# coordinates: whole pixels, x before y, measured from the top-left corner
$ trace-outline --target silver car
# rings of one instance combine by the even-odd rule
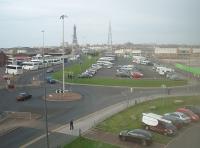
[[[189,124],[191,121],[190,117],[189,117],[185,114],[181,112],[175,112],[171,113],[167,113],[163,115],[168,115],[176,117],[176,118],[181,120],[185,123],[183,124]]]

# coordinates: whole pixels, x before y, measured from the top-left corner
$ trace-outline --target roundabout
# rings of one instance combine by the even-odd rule
[[[47,95],[46,100],[49,101],[76,101],[81,99],[82,98],[80,94],[72,92],[66,92],[62,93],[52,93]],[[43,98],[44,100],[44,97]]]

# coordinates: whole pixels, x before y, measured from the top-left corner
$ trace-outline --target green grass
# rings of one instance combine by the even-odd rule
[[[119,147],[112,145],[108,144],[98,141],[88,139],[86,138],[80,137],[76,139],[70,143],[64,146],[64,148],[119,148]]]
[[[65,81],[69,80],[67,78],[67,74],[69,73],[73,73],[74,76],[77,77],[77,75],[82,73],[83,72],[88,68],[94,63],[95,63],[98,58],[99,57],[91,57],[90,55],[90,58],[86,56],[84,58],[83,56],[82,64],[81,64],[78,62],[73,63],[72,65],[66,68],[65,69],[66,80]],[[59,71],[53,74],[53,78],[60,80],[62,80],[63,71],[61,71],[63,70]]]
[[[82,84],[91,84],[98,85],[115,86],[119,86],[136,87],[162,87],[160,86],[165,85],[166,87],[179,86],[185,85],[187,84],[187,80],[181,80],[177,81],[173,80],[155,80],[149,79],[151,80],[143,79],[136,80],[130,79],[122,79],[116,78],[118,79],[113,78],[109,78],[95,77],[97,78],[93,78],[87,79],[88,78],[83,79],[79,79],[67,80],[67,82],[77,83]]]
[[[178,62],[175,66],[180,69],[184,71],[192,73],[194,75],[200,75],[200,67],[195,67],[187,66],[182,64],[178,64]]]
[[[144,102],[137,105],[129,108],[115,115],[99,124],[96,128],[97,128],[104,131],[118,134],[121,130],[131,129],[138,128],[142,128],[141,120],[142,114],[142,113],[147,112],[151,112],[159,114],[163,114],[167,112],[172,112],[176,110],[179,107],[183,106],[187,104],[200,105],[200,96],[193,96],[187,97],[189,96],[184,96],[182,97],[178,97],[162,98],[155,100]],[[170,137],[155,133],[151,132],[153,133],[154,141],[157,142],[166,144],[174,137]],[[174,100],[183,100],[183,102],[181,103],[175,103]],[[155,110],[150,108],[151,106],[155,106]]]

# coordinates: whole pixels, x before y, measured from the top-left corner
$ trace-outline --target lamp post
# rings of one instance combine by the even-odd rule
[[[48,126],[47,111],[47,107],[46,92],[46,87],[45,83],[46,85],[45,81],[46,77],[45,79],[46,75],[45,65],[43,68],[44,82],[44,98],[45,112],[45,120],[46,134],[46,140],[47,148],[49,148],[49,143],[48,130]],[[44,51],[44,35],[45,31],[44,30],[40,31],[42,32],[43,42],[43,52],[42,50],[43,54],[43,65],[45,60],[44,56],[45,52]]]
[[[62,43],[63,53],[63,94],[65,90],[65,74],[64,67],[65,69],[64,63],[65,65],[64,60],[64,18],[68,17],[65,15],[61,15],[60,18],[61,19],[63,20],[63,39]]]

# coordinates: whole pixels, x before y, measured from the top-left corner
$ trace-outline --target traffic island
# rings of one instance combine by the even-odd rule
[[[80,94],[72,92],[66,92],[62,93],[52,93],[48,95],[47,95],[46,99],[48,100],[46,101],[73,101],[80,100],[82,98]],[[43,98],[44,100],[44,97]]]

